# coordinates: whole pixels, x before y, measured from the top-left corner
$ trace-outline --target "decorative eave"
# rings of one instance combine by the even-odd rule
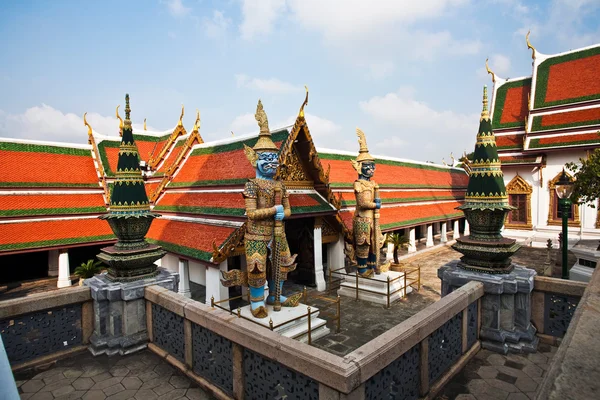
[[[148,162],[148,166],[152,169],[156,169],[160,163],[164,158],[175,142],[179,136],[186,135],[187,133],[183,125],[182,119],[184,115],[184,106],[182,105],[180,117],[177,125],[170,136],[165,144],[155,156],[154,150]]]
[[[244,244],[244,238],[246,230],[246,221],[238,228],[222,243],[218,247],[214,239],[212,244],[213,248],[213,253],[210,261],[216,264],[218,264],[230,257],[243,254],[245,249]]]
[[[105,204],[108,208],[110,201],[110,194],[106,180],[106,175],[100,156],[99,150],[97,145],[92,127],[89,124],[86,119],[87,111],[83,117],[84,124],[88,129],[88,142],[92,147],[92,151],[93,155],[94,163],[98,176],[99,181],[104,191],[104,198]]]

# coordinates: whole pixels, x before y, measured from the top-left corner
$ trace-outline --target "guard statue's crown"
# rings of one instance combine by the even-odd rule
[[[269,129],[267,116],[262,104],[261,100],[259,99],[255,116],[255,120],[256,119],[260,128],[259,138],[253,148],[254,152],[262,152],[269,151],[278,152],[279,150],[272,140],[271,138],[271,134]]]
[[[356,158],[356,162],[370,161],[374,161],[374,157],[369,154],[367,145],[366,140],[365,134],[361,129],[357,127],[356,132],[358,137],[358,141],[360,146],[359,153],[358,157]]]

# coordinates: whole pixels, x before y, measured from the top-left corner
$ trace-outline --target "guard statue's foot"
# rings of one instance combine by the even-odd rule
[[[297,293],[289,297],[284,301],[282,302],[282,306],[285,307],[297,307],[300,302],[301,297],[302,299],[302,293]]]
[[[254,317],[260,319],[265,318],[268,316],[268,312],[265,306],[259,306],[258,308],[254,309],[251,308],[251,312]]]
[[[370,278],[373,274],[374,270],[370,268],[369,268],[365,270],[367,271],[361,272],[359,270],[359,276],[365,278]]]

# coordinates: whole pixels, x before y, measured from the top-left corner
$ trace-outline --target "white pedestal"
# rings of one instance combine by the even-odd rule
[[[569,280],[587,283],[589,282],[594,271],[594,269],[589,267],[582,266],[577,263],[569,270]]]
[[[570,249],[578,259],[570,270],[569,277],[571,280],[583,282],[589,282],[594,271],[593,264],[597,266],[600,262],[600,251],[596,250],[598,244],[597,240],[582,240]],[[583,265],[579,263],[582,262],[590,265]]]
[[[404,272],[389,271],[370,277],[373,279],[358,278],[358,283],[359,291],[358,298],[362,300],[370,301],[378,304],[387,305],[387,301],[388,285],[387,280],[389,275],[390,281],[395,279],[400,278],[390,283],[389,287],[390,297],[390,304],[400,299],[405,296],[404,281]],[[346,276],[346,280],[340,284],[340,288],[337,293],[341,296],[356,298],[356,278],[352,277]],[[408,287],[405,292],[409,293],[412,292],[412,287]],[[370,290],[368,292],[359,290],[360,289]]]
[[[308,313],[306,304],[301,303],[296,307],[282,307],[280,312],[273,311],[273,306],[267,304],[268,313],[268,317],[259,319],[252,316],[250,304],[241,308],[241,315],[246,318],[250,319],[263,326],[267,329],[270,329],[269,321],[272,319],[275,328],[274,331],[284,336],[306,343],[308,340],[308,319],[306,315]],[[330,329],[326,325],[326,321],[318,317],[319,313],[319,309],[315,307],[311,307],[311,341],[314,341],[330,333]],[[294,321],[291,320],[304,315],[304,317]],[[288,321],[292,322],[286,323]]]

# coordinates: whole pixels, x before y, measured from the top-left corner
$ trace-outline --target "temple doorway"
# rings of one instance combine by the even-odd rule
[[[316,287],[314,260],[314,218],[302,218],[287,220],[285,226],[286,234],[291,253],[298,255],[296,259],[297,265],[296,270],[289,274],[289,279],[296,283],[311,287]]]

